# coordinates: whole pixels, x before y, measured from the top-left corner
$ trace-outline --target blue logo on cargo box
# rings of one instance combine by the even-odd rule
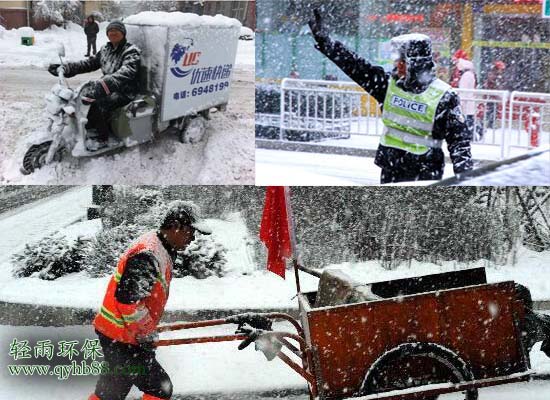
[[[189,38],[184,38],[181,43],[176,43],[171,52],[171,58],[174,64],[175,65],[169,69],[175,77],[182,78],[188,76],[192,72],[194,68],[187,68],[198,64],[201,53],[202,52],[192,51],[194,44],[193,39]]]

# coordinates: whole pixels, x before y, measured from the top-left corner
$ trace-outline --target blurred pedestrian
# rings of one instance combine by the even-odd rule
[[[93,15],[89,15],[87,19],[85,24],[84,31],[87,37],[87,52],[85,56],[88,57],[90,56],[90,51],[93,47],[93,55],[95,56],[97,52],[96,43],[97,35],[99,31],[99,27],[95,20]]]
[[[453,68],[452,68],[450,85],[455,88],[458,88],[458,84],[460,80],[461,74],[461,73],[458,69],[456,64],[457,60],[461,59],[465,60],[469,60],[469,56],[468,55],[464,50],[460,49],[453,54],[452,58],[452,62]]]
[[[452,86],[461,89],[465,89],[465,91],[460,92],[459,96],[461,100],[461,107],[466,119],[466,123],[473,137],[476,132],[477,140],[481,139],[483,133],[478,129],[474,129],[476,108],[474,92],[472,90],[477,88],[477,80],[473,63],[469,60],[466,52],[462,50],[458,50],[453,56],[452,59],[454,67],[454,75],[452,83]]]
[[[484,89],[493,90],[505,90],[505,78],[504,74],[506,70],[506,64],[500,60],[496,60],[488,74],[487,78],[484,83]],[[493,101],[489,101],[486,108],[487,112],[486,116],[487,120],[487,126],[493,129],[496,116],[495,115],[495,104]]]

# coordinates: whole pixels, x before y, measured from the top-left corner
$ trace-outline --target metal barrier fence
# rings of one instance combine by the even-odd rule
[[[284,79],[281,85],[281,128],[280,139],[285,138],[285,131],[301,131],[316,134],[319,140],[349,138],[351,134],[378,136],[382,134],[381,114],[379,108],[364,91],[355,83],[335,81]]]
[[[278,123],[280,129],[279,140],[294,140],[298,136],[303,140],[318,141],[332,139],[347,139],[350,135],[381,136],[383,129],[380,108],[372,98],[355,83],[347,82],[291,79],[287,78],[281,82],[281,103],[279,120],[275,117],[262,116],[260,125]],[[550,94],[500,91],[475,89],[455,89],[461,98],[462,107],[465,112],[468,124],[473,134],[473,143],[496,147],[500,160],[509,157],[513,148],[528,149],[550,142]]]
[[[506,145],[506,136],[507,126],[506,111],[509,100],[509,91],[502,91],[475,89],[455,89],[461,100],[461,107],[466,119],[468,125],[473,134],[473,143],[481,144],[489,146],[495,146],[499,148],[499,156],[501,160],[507,156]]]
[[[510,99],[508,128],[510,137],[509,138],[508,149],[516,147],[522,148],[527,147],[531,148],[550,143],[550,94],[537,93],[531,92],[519,92],[515,91],[511,93]]]

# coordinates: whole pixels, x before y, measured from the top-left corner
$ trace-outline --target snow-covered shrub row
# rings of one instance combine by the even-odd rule
[[[442,263],[450,260],[465,263],[487,260],[493,264],[513,263],[517,248],[522,245],[537,251],[550,250],[550,232],[545,226],[544,218],[536,215],[526,218],[515,192],[525,198],[527,208],[535,212],[538,206],[526,195],[531,188],[496,188],[492,187],[432,188],[379,187],[359,188],[329,187],[321,188],[293,187],[292,202],[300,255],[305,265],[314,268],[345,262],[377,260],[386,268],[391,269],[414,260],[421,262]],[[85,270],[94,277],[110,273],[120,255],[127,247],[131,240],[146,230],[158,228],[168,202],[178,199],[191,199],[208,215],[224,216],[238,211],[243,217],[254,245],[254,257],[259,269],[265,267],[266,249],[257,238],[266,189],[257,187],[207,186],[168,186],[164,187],[117,187],[100,208],[105,229],[91,241]],[[225,263],[224,250],[208,237],[199,237],[189,249],[190,255],[181,254],[176,263],[175,276],[193,275],[199,277],[222,274]],[[542,197],[548,196],[549,188],[533,188]]]
[[[294,187],[293,192],[293,209],[296,221],[298,241],[303,261],[310,267],[321,267],[334,263],[373,260],[379,260],[384,267],[391,269],[402,263],[413,261],[440,263],[451,260],[466,263],[484,259],[499,264],[513,260],[517,246],[522,243],[524,229],[517,204],[499,204],[488,206],[483,199],[484,192],[490,188],[405,188],[375,187],[358,189],[337,187],[318,188]],[[505,193],[498,193],[499,197],[505,198]]]
[[[550,239],[546,230],[539,229],[536,235],[531,233],[517,200],[513,200],[513,189],[501,189],[490,187],[455,187],[443,188],[387,187],[350,188],[338,187],[293,187],[292,192],[292,203],[301,258],[307,266],[320,268],[336,262],[378,260],[387,268],[394,268],[399,264],[413,260],[440,263],[451,260],[467,263],[483,259],[498,264],[513,261],[517,248],[522,244],[539,251],[550,248]],[[252,238],[257,238],[266,189],[257,187],[191,186],[170,186],[140,189],[155,192],[161,203],[176,199],[192,199],[206,214],[219,215],[239,211],[243,217]],[[257,239],[254,246],[256,263],[261,269],[265,264],[266,250]],[[524,196],[528,188],[518,188],[519,194]],[[137,221],[146,215],[127,217]],[[146,197],[142,192],[138,190],[134,196]],[[544,195],[549,188],[537,188]],[[153,207],[147,218],[154,218]]]
[[[107,228],[99,232],[95,237],[90,247],[90,251],[86,260],[85,270],[90,276],[95,277],[105,276],[113,273],[119,258],[129,246],[144,230],[133,224],[125,224],[111,228]]]
[[[110,227],[115,227],[122,224],[131,224],[138,223],[148,228],[157,228],[159,225],[154,223],[162,217],[159,215],[162,211],[162,205],[166,204],[161,191],[157,189],[151,189],[144,187],[117,187],[108,202],[102,205],[101,217],[105,226]],[[155,215],[151,215],[153,211]]]

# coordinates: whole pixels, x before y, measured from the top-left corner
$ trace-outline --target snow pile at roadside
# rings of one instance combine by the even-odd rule
[[[503,186],[512,184],[518,186],[543,185],[550,185],[550,150],[539,155],[513,164],[500,167],[496,170],[485,175],[462,182],[461,185]]]
[[[66,57],[63,60],[69,62],[82,60],[87,49],[87,43],[86,36],[82,27],[69,21],[67,29],[60,28],[54,25],[47,29],[42,31],[34,31],[35,42],[33,46],[27,46],[21,45],[21,41],[19,33],[17,29],[6,30],[3,36],[0,36],[0,68],[28,67],[35,68],[45,68],[52,63],[59,63],[58,50],[58,44],[64,44]],[[108,41],[105,30],[108,22],[103,22],[99,24],[100,28],[97,38],[97,50]]]
[[[26,67],[44,69],[51,63],[59,63],[57,49],[58,44],[64,44],[66,56],[63,60],[70,62],[82,60],[87,49],[87,41],[82,27],[69,21],[67,30],[54,25],[44,31],[35,31],[35,44],[31,46],[22,46],[19,33],[16,29],[0,31],[0,68],[9,68]],[[239,41],[236,65],[254,65],[254,41]],[[238,20],[219,15],[215,17],[209,16],[199,17],[200,23],[225,26],[241,26]],[[99,50],[108,40],[105,32],[108,22],[99,22],[100,30],[97,37],[97,49]],[[128,17],[125,22],[140,15],[141,13],[134,16]]]
[[[241,23],[236,19],[227,17],[219,14],[215,16],[204,15],[202,16],[192,13],[153,11],[145,11],[134,15],[124,18],[124,23],[129,24],[159,26],[188,26],[193,27],[204,26],[227,27],[241,27]]]

